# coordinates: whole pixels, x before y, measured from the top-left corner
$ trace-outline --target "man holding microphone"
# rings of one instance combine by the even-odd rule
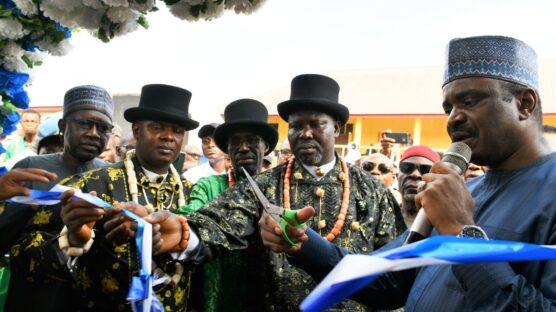
[[[536,52],[525,43],[517,39],[497,36],[483,36],[452,40],[449,44],[443,87],[443,109],[448,116],[447,129],[452,141],[466,143],[472,150],[471,162],[490,167],[486,174],[466,184],[447,164],[440,162],[433,166],[430,173],[423,176],[425,182],[416,198],[416,205],[423,208],[437,233],[462,237],[487,238],[551,245],[556,244],[556,205],[552,195],[556,182],[556,157],[542,136],[542,110],[538,89]],[[556,261],[516,263],[503,262],[484,264],[433,266],[382,275],[351,298],[378,309],[391,309],[404,306],[407,311],[510,311],[518,310],[545,311],[556,309]],[[293,241],[302,241],[303,245],[290,259],[291,263],[303,269],[317,280],[321,280],[347,252],[323,240],[312,232],[288,228],[287,231]],[[272,218],[267,216],[260,220],[261,235],[266,246],[277,252],[290,251]],[[405,234],[383,249],[400,246],[406,238]]]

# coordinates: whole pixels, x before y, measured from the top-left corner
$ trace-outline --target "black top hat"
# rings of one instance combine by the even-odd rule
[[[223,151],[227,151],[227,143],[228,139],[234,132],[243,130],[252,131],[262,137],[268,145],[269,149],[265,154],[266,155],[273,151],[278,141],[278,131],[267,123],[268,117],[268,112],[266,108],[261,102],[251,99],[240,99],[227,105],[224,112],[224,116],[225,122],[217,127],[214,133],[214,140],[217,146]]]
[[[174,86],[159,84],[151,84],[143,86],[138,107],[129,108],[124,112],[124,116],[127,121],[132,122],[147,120],[164,121],[174,123],[183,127],[187,130],[191,130],[197,128],[199,124],[197,121],[188,118],[188,108],[191,97],[191,93],[184,89]]]
[[[201,140],[202,139],[207,136],[209,136],[213,137],[215,129],[220,124],[216,123],[212,123],[204,125],[203,125],[198,132],[198,136]]]
[[[314,74],[304,74],[296,77],[292,80],[291,87],[291,94],[290,99],[281,103],[277,106],[278,111],[281,118],[287,121],[290,114],[299,111],[315,111],[329,114],[337,120],[343,125],[349,120],[349,109],[342,104],[338,103],[339,87],[338,83],[333,79],[326,76]]]

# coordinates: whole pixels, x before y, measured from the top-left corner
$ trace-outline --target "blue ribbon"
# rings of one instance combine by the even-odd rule
[[[151,304],[147,311],[156,312],[162,312],[165,310],[151,287],[152,283],[152,276],[146,272],[143,261],[143,250],[145,222],[142,218],[130,211],[122,209],[121,213],[137,222],[137,230],[135,240],[139,255],[140,263],[140,271],[139,276],[133,277],[128,294],[127,300],[131,301],[134,311],[145,311],[145,301],[151,294]],[[9,200],[13,202],[43,204],[54,204],[60,201],[61,191],[54,191],[32,190],[29,196],[20,196],[14,197]],[[72,197],[83,199],[98,207],[109,208],[113,208],[110,204],[99,198],[86,193],[77,193]]]
[[[152,275],[145,273],[143,259],[143,242],[145,222],[142,218],[130,211],[123,209],[121,213],[137,221],[137,230],[135,238],[138,250],[141,267],[139,275],[132,278],[132,282],[128,293],[127,300],[132,302],[135,311],[142,311],[143,302],[142,301],[147,299],[150,293],[152,299],[150,311],[157,312],[163,312],[164,308],[152,290]]]
[[[547,246],[510,241],[463,238],[459,238],[452,236],[435,236],[428,239],[412,244],[400,247],[384,252],[374,254],[368,257],[379,257],[391,260],[407,259],[421,257],[438,259],[455,263],[469,264],[474,263],[497,262],[524,261],[551,260],[556,258],[556,248],[551,248]],[[304,311],[322,311],[355,293],[376,278],[379,274],[374,274],[332,284],[327,288],[321,291],[311,293],[302,303],[300,308]]]

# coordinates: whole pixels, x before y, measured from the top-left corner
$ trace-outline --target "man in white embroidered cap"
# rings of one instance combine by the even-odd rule
[[[453,141],[466,143],[472,150],[471,162],[488,168],[487,172],[466,185],[463,179],[442,162],[434,164],[429,174],[422,175],[426,184],[416,196],[416,203],[423,208],[438,234],[487,239],[511,240],[546,245],[556,245],[556,204],[553,195],[556,184],[556,156],[542,136],[542,112],[537,79],[537,59],[535,51],[522,41],[513,38],[497,36],[482,36],[452,40],[449,44],[443,87],[443,108],[447,115],[447,131]],[[380,309],[391,309],[405,306],[406,311],[545,311],[556,310],[556,261],[519,263],[500,262],[484,264],[433,266],[382,275],[351,298]],[[322,240],[317,234],[307,231],[308,238],[291,262],[307,271],[319,281],[347,251]],[[271,229],[263,229],[263,239],[273,246],[273,250],[280,251],[284,243]],[[395,247],[405,241],[405,234],[387,247]]]
[[[43,242],[48,242],[48,247],[40,252],[53,251],[51,241],[58,234],[62,227],[60,217],[60,206],[36,207],[8,202],[5,212],[0,215],[0,254],[11,251],[11,266],[13,270],[5,311],[64,311],[69,305],[66,296],[72,287],[67,278],[36,277],[36,273],[41,271],[42,266],[49,266],[60,261],[35,261],[37,249],[27,248],[30,244],[36,245]],[[65,93],[63,108],[63,118],[58,121],[58,127],[63,136],[63,151],[59,153],[27,157],[15,164],[14,168],[39,168],[56,174],[56,178],[47,183],[32,181],[25,184],[28,188],[38,190],[48,190],[64,178],[90,170],[106,166],[109,164],[96,158],[104,149],[112,130],[113,105],[112,98],[106,90],[98,86],[86,85],[72,88]],[[48,298],[49,305],[39,298]]]
[[[179,173],[171,164],[178,157],[186,132],[197,127],[199,123],[187,117],[191,93],[183,88],[166,85],[152,84],[143,87],[138,107],[130,108],[123,113],[126,120],[132,123],[132,132],[137,141],[135,150],[128,151],[125,160],[105,168],[73,176],[60,183],[65,185],[80,189],[84,192],[94,191],[98,197],[113,205],[115,210],[103,211],[82,200],[71,199],[74,190],[65,192],[62,196],[61,223],[58,228],[59,238],[54,238],[60,257],[67,260],[59,264],[57,270],[42,267],[42,253],[38,251],[33,263],[39,268],[33,278],[41,278],[41,273],[59,276],[73,276],[72,295],[68,311],[94,310],[99,311],[130,311],[131,307],[126,300],[132,277],[138,275],[140,261],[135,242],[137,224],[118,213],[118,208],[127,208],[143,218],[155,211],[175,210],[186,203],[191,186],[180,177]],[[173,227],[179,227],[176,240],[161,241],[157,223],[153,227],[153,271],[163,282],[155,289],[165,310],[186,311],[190,282],[190,271],[170,255],[169,251],[185,249],[186,245],[181,242],[182,232],[188,230],[180,225],[188,223],[174,216],[164,215],[173,218]],[[45,244],[37,240],[28,242],[20,250],[41,250]],[[75,263],[66,261],[74,256],[79,256]],[[147,219],[154,223],[162,219]]]

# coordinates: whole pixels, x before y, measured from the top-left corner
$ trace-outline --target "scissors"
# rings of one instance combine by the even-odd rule
[[[301,223],[297,221],[296,215],[296,211],[291,210],[287,210],[282,207],[272,204],[269,201],[264,195],[256,183],[246,170],[242,167],[244,173],[247,179],[254,191],[256,195],[263,207],[266,212],[272,216],[275,220],[279,222],[282,230],[282,235],[285,240],[292,246],[299,246],[299,244],[292,241],[288,236],[286,232],[286,226],[290,225],[299,228],[304,228],[306,223]]]

